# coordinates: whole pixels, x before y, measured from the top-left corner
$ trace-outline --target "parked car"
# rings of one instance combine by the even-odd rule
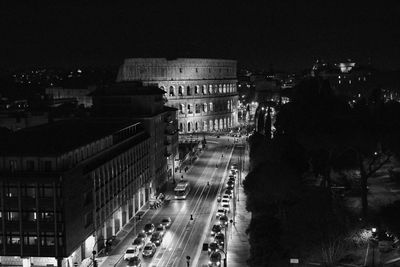
[[[228,188],[228,189],[225,190],[225,194],[229,195],[230,198],[232,198],[232,190]]]
[[[218,244],[215,242],[211,242],[209,245],[208,250],[208,254],[210,254],[217,251],[219,248]]]
[[[223,203],[222,206],[223,210],[224,208],[225,213],[228,212],[229,214],[230,210],[230,205],[225,203]]]
[[[223,208],[219,208],[217,211],[216,216],[218,218],[224,215],[225,213],[224,209]]]
[[[226,199],[230,200],[231,197],[229,196],[231,195],[225,194],[222,196],[222,199]]]
[[[155,228],[154,224],[150,223],[149,223],[144,226],[144,230],[147,235],[150,235],[154,232]]]
[[[228,224],[229,219],[228,218],[226,215],[222,215],[219,219],[219,224],[220,222],[221,227],[226,227]]]
[[[161,237],[163,237],[165,235],[166,231],[166,227],[163,225],[161,224],[157,226],[155,230],[156,232],[160,233]]]
[[[224,198],[221,202],[221,204],[229,204],[230,202],[230,198],[228,197],[229,198]]]
[[[160,232],[154,232],[151,236],[150,241],[157,245],[158,247],[161,244],[162,240],[162,234],[161,236]]]
[[[221,231],[221,226],[219,224],[215,224],[215,226],[214,224],[211,231],[211,235],[214,236],[216,234],[220,233]]]
[[[124,260],[131,260],[133,257],[138,256],[139,252],[139,249],[134,247],[128,247],[124,255]]]
[[[221,254],[218,252],[215,252],[211,253],[208,264],[209,267],[219,267],[221,264]]]
[[[132,242],[133,247],[137,247],[139,250],[143,249],[143,248],[145,244],[145,240],[142,238],[141,238],[138,237],[134,239],[133,244]]]
[[[151,242],[150,242],[146,244],[143,250],[143,254],[142,252],[143,257],[150,257],[154,256],[154,255],[156,251],[156,249],[157,249],[155,244]]]
[[[137,235],[137,238],[142,238],[140,239],[146,240],[144,239],[148,237],[147,236],[144,230],[140,231]]]
[[[142,265],[141,266],[141,261],[139,257],[137,256],[136,256],[132,258],[129,263],[129,266],[134,267],[141,267]]]
[[[225,238],[224,234],[220,233],[216,235],[215,234],[214,241],[221,247],[225,246],[224,245]]]
[[[163,218],[161,222],[161,224],[165,226],[165,228],[169,228],[171,225],[172,220],[171,219],[170,217],[165,217],[167,218]]]
[[[230,177],[228,181],[229,182],[235,183],[235,178],[234,177]]]

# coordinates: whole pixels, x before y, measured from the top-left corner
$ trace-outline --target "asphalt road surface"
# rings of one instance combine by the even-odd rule
[[[194,163],[187,173],[183,173],[184,179],[189,181],[191,185],[191,190],[188,196],[185,200],[174,200],[172,193],[168,197],[172,199],[169,204],[158,209],[147,221],[142,223],[150,223],[159,224],[163,218],[170,217],[172,222],[154,256],[150,258],[143,258],[141,254],[142,266],[173,267],[187,267],[187,261],[186,257],[190,256],[190,266],[202,266],[203,263],[199,263],[200,254],[204,240],[207,243],[212,224],[215,217],[215,210],[217,206],[217,194],[226,187],[223,182],[229,170],[229,165],[234,151],[233,144],[233,138],[220,136],[222,138],[211,137],[207,137],[207,148]],[[135,229],[125,237],[133,240],[136,234],[140,229]],[[129,262],[121,260],[116,267],[129,266]],[[177,173],[177,182],[181,174]],[[123,252],[128,246],[121,248]],[[190,219],[192,214],[193,220]]]

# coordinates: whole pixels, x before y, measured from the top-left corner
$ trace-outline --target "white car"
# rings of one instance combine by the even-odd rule
[[[225,214],[225,210],[223,208],[219,208],[217,211],[216,216],[217,218],[224,215]]]
[[[136,247],[129,247],[126,251],[124,255],[124,260],[130,260],[136,256],[140,255],[139,254],[139,249]]]
[[[230,203],[230,199],[229,198],[225,198],[224,199],[223,198],[221,202],[222,206],[224,204],[229,204]]]
[[[229,196],[231,195],[225,194],[222,196],[222,200],[226,199],[227,200],[229,201],[231,197]]]

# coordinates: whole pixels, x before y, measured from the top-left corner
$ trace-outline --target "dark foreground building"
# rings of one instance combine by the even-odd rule
[[[93,119],[89,120],[68,120],[24,129],[11,134],[0,141],[0,252],[2,265],[41,265],[75,266],[74,263],[80,264],[83,259],[90,257],[93,250],[99,250],[104,247],[106,240],[117,233],[135,214],[149,198],[149,189],[152,178],[149,164],[150,137],[144,130],[142,123],[119,119],[108,120]]]

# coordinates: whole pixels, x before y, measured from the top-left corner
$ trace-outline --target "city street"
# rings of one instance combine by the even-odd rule
[[[191,190],[186,200],[175,200],[173,193],[174,185],[171,183],[168,187],[167,198],[171,198],[170,202],[162,207],[155,210],[149,210],[137,224],[126,236],[113,251],[106,261],[101,264],[107,266],[126,266],[130,263],[123,260],[123,254],[133,241],[138,231],[143,229],[143,226],[148,223],[159,224],[163,218],[170,217],[172,222],[154,256],[149,258],[144,258],[140,256],[142,260],[142,266],[158,266],[162,267],[173,266],[187,266],[187,261],[186,256],[190,256],[190,266],[202,266],[208,262],[198,263],[202,247],[204,241],[209,242],[208,238],[213,221],[215,217],[215,212],[217,205],[217,196],[225,186],[223,178],[227,177],[232,158],[237,162],[239,153],[234,153],[233,144],[233,138],[223,137],[219,138],[213,137],[207,137],[207,148],[194,163],[187,173],[176,173],[176,180],[179,181],[182,174],[185,180],[189,181],[191,186]],[[230,218],[233,214],[233,210],[229,215]]]

